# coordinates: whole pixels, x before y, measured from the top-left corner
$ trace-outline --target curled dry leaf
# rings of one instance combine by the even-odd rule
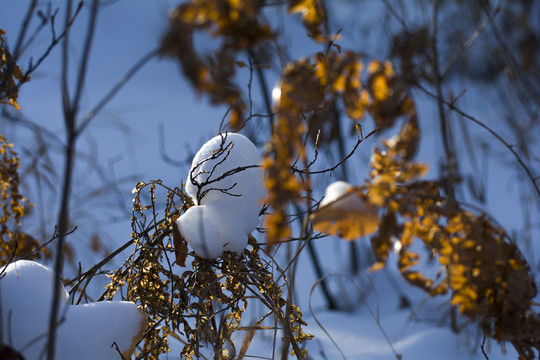
[[[327,35],[324,30],[323,25],[326,15],[323,7],[319,0],[289,0],[288,10],[290,14],[299,13],[301,16],[304,27],[308,30],[308,36],[309,36],[318,41],[327,41]]]
[[[377,209],[368,202],[360,189],[350,186],[345,191],[345,192],[330,201],[323,200],[322,205],[316,212],[311,215],[311,220],[315,230],[332,235],[336,235],[350,241],[365,236],[369,235],[377,231],[380,221]],[[330,193],[327,191],[326,199]]]
[[[18,92],[20,85],[29,80],[29,75],[24,75],[20,67],[15,62],[13,57],[9,50],[4,37],[6,31],[0,28],[0,104],[12,105],[17,110],[21,109],[17,101],[18,97]]]

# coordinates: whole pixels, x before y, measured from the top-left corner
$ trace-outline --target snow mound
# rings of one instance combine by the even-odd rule
[[[78,305],[69,305],[67,290],[62,285],[59,300],[60,325],[57,329],[56,360],[69,360],[73,359],[86,360],[100,359],[105,360],[118,360],[130,357],[145,328],[146,318],[133,302],[107,301]],[[26,260],[19,260],[0,269],[4,275],[0,280],[0,301],[2,313],[2,343],[10,345],[27,359],[41,359],[46,349],[50,311],[53,299],[52,292],[54,281],[54,274],[51,269],[35,262]],[[115,342],[122,355],[114,348]]]
[[[347,193],[347,192],[352,190],[352,185],[347,182],[343,181],[335,181],[326,188],[324,197],[320,204],[321,207],[330,203],[341,197]]]
[[[215,258],[221,256],[224,251],[242,252],[247,245],[249,234],[255,229],[259,222],[260,201],[264,197],[263,172],[260,166],[262,159],[258,150],[248,138],[240,134],[228,133],[216,136],[203,145],[194,158],[188,174],[188,180],[186,186],[186,192],[193,200],[196,205],[187,210],[177,221],[179,231],[199,256],[206,258]]]

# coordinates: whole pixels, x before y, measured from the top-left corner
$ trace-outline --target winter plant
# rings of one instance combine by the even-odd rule
[[[271,1],[187,0],[170,11],[167,30],[156,49],[152,50],[85,116],[79,114],[89,55],[83,56],[75,88],[64,76],[62,101],[66,125],[65,170],[57,228],[49,241],[39,241],[21,230],[21,222],[31,205],[19,192],[19,158],[4,136],[0,135],[1,206],[0,281],[1,309],[0,358],[31,359],[46,355],[47,359],[160,359],[171,351],[173,341],[182,348],[168,358],[195,359],[247,359],[255,335],[270,332],[271,358],[313,359],[305,345],[314,338],[306,330],[302,309],[295,303],[294,292],[297,258],[306,250],[312,259],[330,309],[339,309],[341,304],[332,297],[313,248],[313,241],[333,236],[350,243],[351,254],[356,254],[355,240],[365,237],[374,260],[367,272],[381,271],[393,257],[403,279],[433,297],[447,295],[452,312],[453,330],[458,331],[457,318],[478,324],[483,337],[513,346],[521,359],[535,359],[540,355],[540,318],[536,308],[537,287],[532,269],[516,243],[492,216],[461,200],[455,190],[460,182],[447,117],[449,110],[479,124],[442,95],[441,82],[447,70],[440,70],[436,41],[427,36],[427,29],[405,29],[403,36],[392,39],[397,61],[368,59],[365,54],[341,45],[341,31],[331,32],[323,0],[290,0],[283,2],[289,15],[299,16],[309,40],[323,49],[299,59],[283,60],[272,103],[263,72],[272,63],[265,49],[278,44],[279,30],[265,12]],[[194,155],[184,179],[172,184],[159,180],[139,180],[132,191],[131,232],[122,245],[87,270],[80,268],[72,279],[62,279],[64,256],[70,257],[64,240],[71,234],[70,202],[77,141],[93,118],[139,68],[152,58],[159,57],[177,62],[195,92],[227,110],[217,131]],[[35,69],[57,44],[64,41],[63,62],[69,57],[67,36],[84,3],[74,10],[69,0],[63,32],[55,33],[55,13],[39,14],[52,27],[53,39],[43,58],[24,72],[17,64],[19,52],[11,53],[0,30],[0,103],[11,111],[19,110],[18,93]],[[422,135],[415,94],[418,89],[433,98],[438,107],[445,151],[444,176],[428,180],[428,166],[417,159]],[[370,154],[369,169],[358,182],[332,181],[322,198],[316,194],[327,175],[341,171],[347,181],[345,163],[355,161],[360,145],[379,136]],[[540,196],[537,180],[516,150],[486,125],[482,126],[503,143],[517,160],[531,189]],[[255,113],[252,85],[254,74],[259,80],[266,113]],[[91,3],[86,48],[89,52],[100,2],[96,0]],[[350,151],[345,152],[340,116],[348,118],[348,137],[354,140]],[[90,296],[88,290],[103,273],[108,282],[97,297]],[[429,49],[430,71],[420,69],[418,57]],[[298,244],[285,263],[279,258],[288,244]],[[341,145],[339,160],[327,155],[331,144]],[[196,47],[199,34],[214,38],[206,47]],[[435,263],[436,273],[424,273],[422,262]],[[54,257],[53,269],[33,262]],[[433,38],[437,34],[438,4],[435,0]],[[266,123],[259,138],[245,136],[264,126],[254,122]],[[435,88],[435,95],[423,87],[421,79]],[[106,268],[113,258],[120,259],[120,266]],[[245,90],[241,82],[242,76],[250,78]]]

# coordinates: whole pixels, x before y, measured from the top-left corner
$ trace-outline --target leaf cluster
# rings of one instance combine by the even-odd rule
[[[484,214],[474,214],[455,201],[445,197],[441,192],[441,183],[419,180],[427,169],[425,165],[411,161],[419,139],[419,131],[412,99],[406,99],[404,110],[408,117],[399,134],[383,143],[382,148],[375,148],[370,165],[372,170],[366,184],[353,194],[366,198],[382,212],[382,219],[377,233],[371,237],[371,243],[376,259],[372,272],[385,266],[391,251],[396,251],[399,271],[407,281],[434,296],[451,292],[451,304],[457,307],[460,313],[474,320],[479,320],[484,334],[502,342],[511,342],[523,359],[534,359],[536,351],[540,350],[537,340],[540,333],[540,319],[531,307],[537,291],[529,266],[515,245],[508,241],[506,234],[494,221]],[[436,278],[430,278],[415,269],[421,259],[421,255],[411,250],[414,241],[423,243],[431,257],[437,259],[441,266]],[[330,233],[341,236],[351,223],[346,216],[337,220]]]
[[[193,204],[189,197],[180,190],[166,187],[158,180],[147,183],[139,182],[134,190],[135,194],[132,220],[134,251],[124,264],[111,275],[111,281],[102,298],[112,298],[117,292],[124,299],[136,302],[149,317],[149,327],[146,333],[139,358],[154,359],[169,351],[168,336],[174,337],[184,345],[180,354],[181,358],[192,359],[211,353],[217,359],[233,359],[240,354],[245,355],[255,331],[259,330],[263,321],[271,316],[287,330],[283,332],[299,358],[305,358],[305,353],[298,345],[311,337],[302,331],[303,322],[301,311],[282,297],[282,288],[286,280],[283,276],[279,285],[273,274],[274,263],[264,260],[259,247],[252,238],[250,247],[241,254],[226,252],[222,257],[212,260],[200,258],[192,251],[188,253],[184,238],[174,231],[174,219]],[[268,312],[251,327],[241,326],[243,316],[249,304],[260,303]],[[244,344],[238,352],[231,336],[238,331],[249,331]],[[160,205],[156,192],[166,190],[166,202]],[[191,265],[191,269],[181,269],[186,260]],[[176,256],[176,261],[171,257],[174,252]]]
[[[383,150],[376,151],[371,164],[374,169],[367,187],[370,199],[383,208],[384,217],[378,234],[371,239],[373,249],[378,260],[373,269],[383,266],[391,250],[398,245],[398,266],[405,279],[433,295],[451,292],[451,304],[456,306],[460,312],[473,320],[479,320],[485,334],[501,342],[510,341],[523,359],[533,359],[540,348],[536,340],[540,334],[540,324],[538,316],[532,309],[532,301],[537,291],[529,266],[515,245],[507,240],[504,231],[484,214],[476,215],[464,209],[461,205],[442,196],[439,185],[433,182],[415,180],[421,173],[422,168],[409,163],[396,167],[396,149],[390,145]],[[440,264],[439,279],[427,278],[413,267],[419,263],[420,255],[410,250],[414,241],[421,241],[427,248],[432,257],[437,258]],[[396,177],[395,169],[401,169],[401,175]]]
[[[7,47],[4,37],[6,31],[0,28],[0,103],[11,105],[16,109],[21,109],[17,101],[19,86],[23,83],[29,80],[29,77],[24,75],[21,69],[15,62],[12,55]]]
[[[170,26],[169,30],[162,40],[162,54],[177,59],[181,65],[184,74],[198,92],[208,95],[212,104],[227,104],[230,108],[230,124],[233,129],[237,129],[243,125],[243,113],[247,107],[240,90],[233,80],[236,70],[237,63],[236,58],[239,52],[251,49],[274,36],[268,24],[261,20],[262,2],[257,0],[242,1],[228,0],[215,1],[205,0],[192,0],[181,5],[172,12],[169,21]],[[221,39],[221,46],[205,55],[200,54],[194,47],[194,35],[201,30]]]
[[[38,251],[33,251],[40,246],[38,241],[30,235],[20,231],[18,228],[21,220],[25,214],[25,207],[32,205],[19,191],[19,187],[20,183],[18,171],[20,164],[17,153],[12,149],[13,145],[8,143],[7,139],[2,135],[0,135],[0,203],[1,210],[0,215],[0,265],[4,265],[10,262],[15,257],[27,256],[27,258],[39,258],[49,252],[43,247]]]
[[[161,52],[164,56],[172,57],[178,60],[185,75],[199,93],[207,94],[213,104],[225,104],[229,106],[229,127],[234,130],[241,128],[244,124],[244,113],[248,107],[239,88],[234,82],[234,78],[237,66],[243,67],[244,63],[236,59],[242,51],[252,54],[257,47],[274,38],[276,33],[264,19],[263,12],[265,2],[258,0],[241,1],[235,0],[192,0],[178,6],[172,13],[169,19],[169,30],[162,39]],[[309,36],[318,41],[327,41],[327,36],[322,27],[325,17],[325,12],[319,0],[288,0],[288,13],[293,14],[299,13]],[[217,48],[205,54],[195,48],[194,37],[199,32],[204,32],[220,40]]]
[[[269,243],[273,244],[288,236],[288,225],[286,213],[287,204],[299,202],[304,194],[308,194],[310,187],[309,178],[299,176],[307,173],[303,170],[299,171],[295,166],[296,162],[302,161],[306,170],[314,163],[307,163],[304,139],[310,120],[319,113],[328,111],[337,101],[341,101],[349,118],[357,123],[364,119],[366,112],[372,117],[379,128],[383,129],[392,127],[398,118],[404,116],[410,117],[409,125],[403,130],[408,132],[408,141],[401,141],[399,151],[410,157],[415,155],[418,136],[418,130],[416,114],[412,100],[407,95],[407,90],[400,78],[396,75],[391,62],[372,61],[368,66],[368,76],[366,80],[362,79],[364,67],[361,55],[351,51],[342,52],[338,45],[331,43],[326,52],[317,53],[312,59],[302,59],[290,64],[283,70],[280,84],[281,94],[276,106],[277,117],[270,143],[271,147],[265,158],[266,184],[269,194],[266,201],[274,211],[266,217],[265,224],[268,230],[267,237]],[[331,117],[326,117],[327,121],[339,121]]]
[[[289,0],[288,5],[288,12],[292,14],[300,13],[302,22],[308,32],[307,35],[317,41],[323,42],[328,40],[328,34],[324,31],[323,26],[326,16],[325,11],[320,1],[316,0]]]

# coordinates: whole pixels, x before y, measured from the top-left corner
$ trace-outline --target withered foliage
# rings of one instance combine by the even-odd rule
[[[350,191],[336,199],[330,203],[319,207],[315,213],[310,217],[314,230],[322,233],[339,234],[340,237],[346,240],[353,241],[361,237],[369,235],[376,231],[379,227],[380,219],[378,212],[378,208],[374,206],[366,200],[362,190],[351,187]]]
[[[236,59],[242,51],[250,52],[257,46],[275,36],[269,25],[262,20],[263,1],[253,0],[248,1],[226,0],[192,0],[181,5],[175,9],[170,17],[170,29],[162,40],[162,54],[178,59],[187,78],[198,91],[209,96],[213,104],[226,104],[230,107],[229,118],[229,127],[234,130],[244,126],[244,113],[247,107],[240,90],[234,81],[236,67],[244,64]],[[267,156],[264,165],[268,175],[267,185],[270,189],[269,202],[276,211],[267,217],[267,226],[270,230],[268,238],[272,244],[288,235],[286,216],[283,211],[288,199],[293,201],[297,200],[301,191],[306,189],[306,182],[301,182],[289,174],[290,165],[295,158],[306,159],[302,153],[302,137],[305,131],[304,122],[308,113],[313,115],[314,111],[322,111],[321,102],[325,97],[325,84],[319,83],[326,75],[322,73],[319,80],[311,75],[315,70],[310,61],[304,60],[290,65],[284,71],[282,78],[283,86],[281,100],[277,110],[280,115],[276,123],[275,138],[271,139],[272,153],[279,147],[283,147],[272,156]],[[299,13],[310,36],[317,40],[328,40],[322,28],[325,17],[324,9],[318,0],[289,0],[288,11],[292,14]],[[193,38],[197,31],[204,31],[215,37],[219,37],[221,46],[205,55],[201,55],[194,47]],[[348,99],[348,109],[357,108],[354,99]],[[364,110],[356,110],[357,115]]]
[[[286,213],[286,207],[289,202],[296,202],[300,200],[301,192],[309,190],[309,184],[307,178],[303,181],[293,174],[290,168],[292,163],[297,158],[306,163],[305,149],[303,145],[303,137],[306,130],[305,121],[309,113],[313,112],[322,104],[324,97],[324,87],[320,86],[314,75],[314,67],[306,60],[301,60],[284,68],[281,80],[281,94],[276,106],[277,117],[270,142],[270,151],[266,154],[263,164],[265,172],[265,185],[268,190],[268,195],[265,200],[271,207],[273,211],[265,217],[265,226],[268,232],[267,239],[272,244],[289,236],[288,220]]]
[[[404,278],[432,295],[451,293],[451,303],[464,315],[474,320],[479,320],[485,335],[490,336],[500,342],[511,342],[524,360],[536,358],[535,351],[540,351],[540,319],[532,307],[537,290],[529,266],[515,245],[509,241],[504,231],[485,214],[477,215],[467,210],[457,202],[444,197],[441,191],[441,183],[419,180],[427,169],[425,165],[411,161],[419,140],[419,131],[413,101],[405,96],[400,112],[408,117],[399,134],[383,143],[382,148],[375,148],[370,165],[372,169],[368,180],[362,188],[367,194],[367,199],[382,212],[382,220],[378,231],[370,240],[377,261],[370,270],[378,270],[384,266],[391,251],[398,248],[398,267]],[[440,270],[436,278],[427,277],[414,268],[421,261],[421,255],[410,250],[415,241],[421,241],[426,247],[431,256],[439,260]],[[332,234],[340,235],[340,220],[336,220]],[[350,223],[345,216],[343,225],[346,230]]]
[[[280,95],[275,105],[272,135],[267,145],[263,164],[268,195],[265,201],[270,210],[264,221],[268,245],[290,238],[288,207],[306,201],[310,210],[311,174],[307,158],[306,137],[311,137],[316,147],[319,137],[310,127],[324,128],[326,124],[339,121],[339,116],[332,116],[338,103],[353,123],[359,124],[367,114],[373,119],[378,129],[394,129],[399,120],[403,120],[399,133],[373,150],[369,179],[352,193],[380,212],[380,221],[369,218],[369,224],[379,223],[378,231],[370,240],[377,261],[371,270],[380,269],[385,265],[391,251],[398,249],[398,266],[404,278],[432,295],[451,293],[451,302],[462,314],[480,322],[485,334],[501,342],[511,342],[523,359],[532,359],[540,349],[538,316],[531,308],[536,289],[529,267],[517,248],[495,222],[486,215],[472,212],[452,198],[445,197],[438,182],[420,180],[428,166],[412,161],[419,145],[420,133],[416,109],[408,87],[423,79],[432,80],[425,70],[423,55],[430,39],[425,27],[394,39],[394,51],[401,53],[401,74],[396,74],[392,63],[375,60],[366,65],[361,55],[352,51],[343,51],[322,29],[325,17],[324,10],[318,0],[289,0],[288,13],[300,15],[309,36],[318,41],[329,42],[326,51],[290,63],[283,68],[280,81]],[[192,204],[179,189],[170,189],[162,215],[158,216],[154,192],[159,182],[138,185],[133,214],[133,240],[136,246],[132,256],[112,277],[107,297],[120,290],[124,297],[140,304],[150,316],[152,325],[146,335],[143,356],[154,358],[168,349],[167,334],[179,338],[185,343],[182,355],[187,358],[199,355],[202,346],[209,345],[218,358],[243,356],[252,336],[250,331],[241,350],[236,352],[230,334],[241,329],[240,321],[250,298],[257,299],[268,308],[268,314],[255,322],[255,330],[271,314],[283,325],[296,356],[305,356],[297,344],[310,337],[302,332],[301,312],[281,298],[281,285],[276,284],[272,276],[272,263],[262,260],[261,251],[255,243],[241,255],[227,253],[216,261],[204,260],[191,253],[172,223],[174,218]],[[191,0],[177,7],[170,17],[170,27],[162,42],[162,54],[178,59],[187,78],[200,93],[208,96],[213,104],[227,104],[230,108],[229,127],[234,130],[243,127],[246,102],[234,80],[236,67],[245,65],[237,59],[242,52],[250,52],[276,35],[262,17],[264,1],[213,0]],[[350,238],[368,231],[353,231],[354,217],[374,216],[374,211],[351,213],[323,215],[327,233]],[[424,243],[430,256],[438,260],[441,268],[436,278],[429,278],[415,269],[422,256],[411,250],[414,241]],[[204,54],[195,49],[194,34],[204,32],[220,39],[218,48]],[[179,273],[170,255],[174,250],[177,265],[191,262],[192,269]],[[139,197],[140,191],[149,187],[151,203],[144,205]],[[322,134],[333,140],[336,134]],[[322,208],[312,219],[322,216]]]
[[[21,109],[17,101],[18,95],[19,85],[26,81],[30,78],[24,76],[23,72],[15,62],[12,55],[6,45],[4,37],[6,31],[0,28],[0,103],[12,105],[15,109]]]
[[[396,120],[403,115],[409,116],[415,118],[411,121],[415,121],[416,113],[410,97],[407,93],[408,89],[405,81],[402,76],[397,76],[394,70],[392,63],[387,61],[383,63],[379,61],[374,61],[369,64],[368,70],[369,74],[367,86],[372,97],[372,101],[369,105],[369,111],[375,122],[381,129],[389,128],[393,126]],[[416,151],[410,151],[408,155],[413,156]]]
[[[225,104],[231,107],[229,123],[232,129],[237,129],[243,125],[243,113],[247,107],[239,88],[234,82],[238,53],[251,49],[274,36],[269,26],[261,20],[261,13],[263,2],[256,0],[243,1],[231,0],[214,1],[210,0],[192,0],[181,5],[174,10],[169,18],[170,28],[162,40],[162,53],[167,56],[173,57],[180,61],[184,74],[199,93],[203,93],[209,96],[212,104]],[[197,31],[205,31],[213,37],[219,37],[221,41],[221,46],[205,55],[200,55],[194,47],[193,38]]]
[[[311,59],[303,59],[288,65],[283,71],[281,79],[281,94],[276,106],[277,118],[270,144],[270,150],[265,157],[264,166],[266,173],[265,179],[269,194],[266,201],[274,211],[266,216],[265,226],[268,230],[267,237],[269,243],[273,244],[288,236],[288,224],[286,208],[289,203],[299,202],[309,191],[310,185],[309,178],[304,177],[300,178],[301,172],[295,171],[295,162],[302,161],[307,169],[309,165],[306,160],[304,139],[308,122],[319,113],[329,111],[336,101],[341,101],[349,118],[356,122],[362,121],[366,113],[370,114],[381,129],[392,127],[397,118],[406,114],[411,118],[410,123],[418,125],[412,100],[406,94],[406,88],[394,72],[392,64],[387,62],[372,61],[368,67],[368,77],[366,81],[362,81],[364,66],[361,55],[351,51],[341,52],[340,47],[332,43],[325,53],[318,53]],[[410,141],[411,150],[403,152],[411,156],[416,152],[416,142]],[[325,117],[329,121],[339,121],[331,117]],[[417,131],[417,126],[408,130],[412,132]]]
[[[230,107],[229,118],[229,125],[232,130],[240,129],[244,124],[244,113],[248,107],[240,89],[234,82],[234,78],[237,66],[243,67],[243,63],[237,59],[242,52],[251,53],[256,47],[273,38],[276,34],[265,21],[262,13],[265,2],[258,0],[241,1],[237,0],[192,0],[178,6],[172,13],[169,20],[170,28],[162,39],[161,53],[166,56],[175,58],[180,62],[184,74],[199,93],[208,95],[213,104],[225,104]],[[325,12],[319,0],[288,0],[288,11],[292,14],[299,13],[309,36],[318,41],[327,41],[327,36],[322,27],[325,17]],[[202,54],[194,47],[194,35],[201,30],[213,37],[220,39],[220,46],[206,54]]]
[[[280,328],[298,358],[304,358],[306,354],[299,344],[312,337],[302,331],[302,312],[282,297],[282,288],[287,280],[284,276],[279,284],[273,276],[275,269],[272,260],[265,260],[258,245],[252,238],[249,247],[241,254],[226,252],[222,257],[212,260],[202,259],[193,252],[188,252],[186,241],[174,234],[174,218],[194,204],[179,188],[169,189],[158,180],[147,183],[140,182],[136,185],[132,222],[132,237],[135,247],[132,254],[119,269],[110,275],[111,279],[103,298],[112,298],[116,294],[139,305],[149,317],[149,326],[145,334],[139,358],[158,359],[159,355],[169,351],[168,336],[174,337],[184,345],[179,357],[187,359],[199,358],[203,354],[212,353],[215,359],[234,359],[241,351],[244,356],[255,331],[263,328],[278,330],[273,326],[262,327],[263,321],[268,318]],[[258,320],[250,318],[241,322],[248,305],[256,303],[263,306],[266,314]],[[246,332],[246,339],[241,350],[236,349],[231,337],[237,331]],[[167,192],[165,204],[161,203],[156,192]],[[186,261],[190,268],[182,267],[181,261]]]
[[[302,21],[305,27],[308,31],[307,35],[318,41],[328,41],[328,36],[323,29],[323,25],[326,15],[323,7],[319,0],[288,0],[288,10],[290,14],[300,13]]]
[[[20,182],[18,172],[20,165],[17,153],[12,149],[13,145],[8,143],[4,136],[0,134],[0,189],[1,187],[0,200],[1,213],[0,222],[0,266],[9,263],[13,258],[17,257],[26,256],[26,258],[39,258],[48,252],[44,248],[39,251],[33,251],[39,248],[39,242],[30,235],[19,230],[21,220],[25,214],[25,206],[32,206],[29,202],[19,191]]]

